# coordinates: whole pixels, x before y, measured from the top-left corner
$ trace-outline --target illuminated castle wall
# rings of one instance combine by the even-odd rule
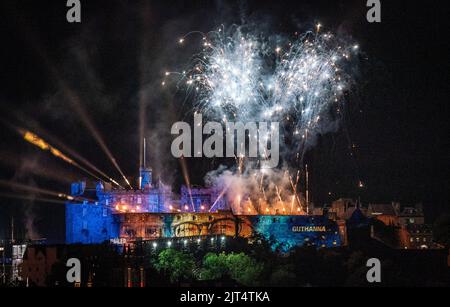
[[[99,184],[94,188],[88,189],[85,183],[73,183],[72,188],[72,196],[76,198],[82,197],[94,200],[81,203],[66,203],[66,243],[71,244],[79,243],[88,244],[102,243],[114,239],[130,242],[137,240],[154,240],[162,238],[184,238],[206,236],[221,236],[250,238],[252,234],[257,233],[274,242],[274,246],[287,250],[295,246],[307,244],[319,247],[336,247],[345,243],[345,226],[339,225],[322,216],[256,215],[236,215],[224,200],[219,197],[220,193],[219,189],[213,188],[182,188],[179,200],[175,199],[169,187],[162,184],[152,185],[151,181],[151,171],[147,170],[147,174],[141,177],[141,189],[136,191],[114,190],[106,184]]]
[[[220,213],[191,213],[169,214],[126,214],[120,215],[120,238],[132,241],[141,238],[148,240],[153,240],[163,238],[183,238],[207,236],[221,236],[250,238],[254,232],[261,234],[268,240],[274,240],[274,246],[286,250],[299,245],[308,244],[320,247],[332,247],[341,246],[343,242],[338,225],[322,216],[236,216],[230,212],[222,212]]]

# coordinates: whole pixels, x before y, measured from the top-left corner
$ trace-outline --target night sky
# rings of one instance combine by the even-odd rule
[[[0,180],[14,182],[65,193],[70,192],[70,182],[85,178],[86,174],[27,143],[12,129],[12,125],[32,130],[48,140],[59,140],[115,179],[121,177],[84,124],[70,100],[74,96],[92,121],[125,174],[135,182],[139,165],[139,116],[143,114],[146,126],[145,135],[149,140],[149,163],[155,171],[155,177],[173,185],[175,191],[183,182],[178,161],[170,156],[170,125],[185,115],[181,95],[160,87],[165,70],[182,67],[196,49],[195,43],[181,48],[177,44],[178,38],[192,30],[209,31],[222,24],[254,23],[266,31],[287,34],[312,28],[318,21],[331,31],[348,35],[358,42],[362,52],[357,81],[339,130],[335,133],[321,136],[317,144],[305,157],[310,166],[312,198],[316,204],[324,204],[341,197],[360,197],[363,203],[399,201],[403,203],[423,203],[430,222],[438,215],[449,211],[449,154],[446,148],[448,141],[448,75],[449,67],[447,26],[443,21],[450,15],[436,0],[418,5],[410,1],[382,1],[382,23],[372,25],[366,21],[366,1],[261,1],[136,1],[131,4],[121,1],[84,1],[82,5],[82,24],[67,24],[65,1],[2,1],[0,21],[1,36],[0,63],[2,78],[0,85]],[[64,208],[62,204],[51,204],[36,200],[27,201],[10,198],[5,195],[40,196],[0,184],[0,238],[5,236],[11,216],[15,216],[17,235],[25,235],[27,227],[29,236],[60,240],[64,239]],[[202,186],[205,173],[218,167],[218,161],[203,160],[187,161],[192,182]],[[364,182],[365,189],[358,188],[358,181]],[[144,104],[146,112],[141,113]]]

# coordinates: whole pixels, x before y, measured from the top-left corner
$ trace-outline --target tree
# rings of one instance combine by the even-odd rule
[[[168,275],[172,283],[178,282],[184,279],[184,280],[192,278],[195,267],[195,262],[193,256],[189,254],[171,249],[168,249],[161,251],[158,257],[155,261],[154,266],[158,272],[162,272]]]
[[[235,280],[239,283],[245,286],[255,286],[259,284],[259,278],[263,270],[263,265],[252,258],[243,253],[237,254],[232,253],[228,255],[227,264],[228,270],[231,278]]]
[[[346,276],[346,280],[344,284],[346,286],[357,287],[361,287],[368,286],[367,280],[366,278],[367,270],[365,259],[367,259],[363,252],[359,251],[353,251],[348,257],[346,264],[347,273]]]
[[[210,253],[205,256],[203,260],[203,266],[200,272],[199,277],[200,280],[218,280],[222,279],[227,275],[237,282],[245,286],[254,286],[259,284],[259,279],[263,270],[263,265],[244,253],[235,254],[233,253],[229,254],[223,253],[217,255]]]
[[[297,278],[292,265],[282,265],[276,267],[273,272],[270,276],[270,284],[271,286],[280,287],[287,287],[291,286],[291,287],[297,284]]]
[[[203,266],[200,272],[199,279],[202,280],[217,280],[222,278],[228,273],[227,260],[228,256],[224,253],[217,255],[213,253],[210,253],[204,256],[203,262]]]

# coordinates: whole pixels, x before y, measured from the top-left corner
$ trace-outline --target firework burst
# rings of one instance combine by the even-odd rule
[[[202,52],[195,56],[191,68],[182,74],[188,93],[194,95],[194,109],[213,118],[232,118],[241,117],[247,118],[254,115],[266,102],[262,80],[264,76],[261,71],[264,59],[262,55],[264,51],[261,41],[251,34],[244,34],[240,28],[232,27],[227,31],[223,28],[202,36]]]
[[[352,70],[354,65],[352,59],[360,47],[330,33],[321,33],[322,24],[314,30],[300,35],[296,34],[295,39],[286,42],[280,46],[274,45],[272,41],[278,41],[243,27],[233,26],[228,29],[222,27],[215,31],[202,35],[202,51],[194,57],[189,69],[181,74],[181,82],[194,102],[193,110],[215,120],[268,121],[281,121],[285,123],[294,138],[305,143],[317,133],[326,131],[325,127],[339,116],[344,93],[350,89],[353,82]],[[188,35],[179,40],[184,43]]]

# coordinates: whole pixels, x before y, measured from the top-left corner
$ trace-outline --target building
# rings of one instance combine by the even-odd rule
[[[49,246],[29,246],[24,254],[22,266],[20,274],[23,280],[25,280],[27,286],[30,285],[34,286],[43,287],[47,285],[47,279],[52,270],[54,264],[56,264],[60,257],[58,253],[58,248]]]
[[[390,203],[392,204],[368,204],[367,215],[370,217],[378,220],[384,223],[385,225],[390,226],[394,226],[399,224],[398,213],[398,208],[396,204],[394,203]]]
[[[8,284],[15,285],[22,280],[20,275],[23,258],[27,245],[25,244],[20,244],[13,241],[6,240],[3,244],[0,244],[0,284]]]
[[[352,199],[341,198],[333,202],[327,211],[328,217],[338,223],[345,223],[347,234],[346,236],[349,241],[360,241],[370,237],[392,248],[401,249],[411,249],[415,250],[424,249],[440,249],[443,247],[433,242],[433,236],[432,225],[426,224],[422,204],[403,206],[399,203],[395,202],[384,204],[369,204],[366,209]]]
[[[23,286],[32,287],[43,287],[48,286],[55,287],[60,286],[83,287],[92,287],[95,280],[95,286],[111,286],[115,287],[122,286],[128,287],[135,286],[145,286],[145,279],[141,273],[142,263],[137,263],[134,257],[130,257],[129,251],[119,251],[113,244],[101,245],[29,245],[27,248],[23,258],[22,268],[20,274]],[[67,268],[66,263],[71,258],[75,258],[80,260],[81,264],[80,269],[81,283],[69,284],[66,278]]]
[[[400,231],[401,242],[401,246],[406,249],[426,249],[435,248],[436,246],[433,240],[433,233],[431,225],[423,224],[409,224],[402,227]]]
[[[21,272],[23,260],[24,255],[27,248],[27,244],[15,244],[13,245],[12,246],[12,259],[11,263],[12,267],[11,277],[11,281],[15,283],[22,280],[21,277]]]
[[[319,247],[332,247],[341,246],[346,240],[345,224],[339,225],[323,216],[275,214],[262,215],[255,212],[235,212],[222,196],[220,187],[198,188],[182,187],[180,197],[175,197],[170,188],[161,183],[155,184],[151,182],[152,174],[151,169],[141,168],[139,190],[113,189],[110,184],[100,183],[92,186],[84,182],[73,183],[71,196],[75,200],[66,203],[66,244],[96,244],[108,241],[123,243],[168,238],[187,238],[209,236],[223,236],[248,238],[257,233],[268,239],[275,239],[274,246],[287,250],[293,247],[307,244]]]
[[[355,201],[352,199],[346,199],[342,198],[335,201],[331,204],[331,206],[328,211],[329,216],[333,219],[347,219],[351,214],[350,212],[355,209],[356,209],[357,205]]]
[[[399,212],[398,217],[399,223],[401,226],[416,225],[421,225],[425,224],[425,220],[422,206],[423,205],[419,204],[413,207],[411,206],[405,207]]]
[[[433,226],[425,223],[425,219],[423,209],[421,204],[414,206],[402,206],[398,203],[392,203],[390,204],[370,204],[368,208],[368,213],[373,218],[383,223],[383,224],[391,229],[390,236],[394,238],[386,239],[391,241],[394,248],[409,249],[440,249],[441,247],[433,241]],[[384,236],[379,233],[381,232],[371,231],[380,238],[386,236],[386,231]]]

